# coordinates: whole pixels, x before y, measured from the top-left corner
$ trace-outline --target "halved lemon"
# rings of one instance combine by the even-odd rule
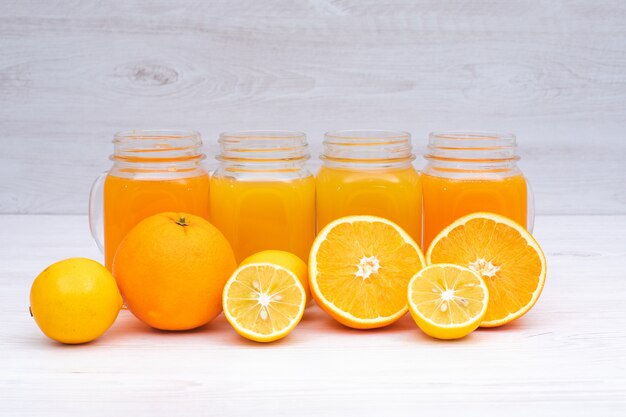
[[[307,304],[311,299],[308,276],[308,268],[306,263],[298,256],[292,253],[280,250],[266,250],[250,255],[239,264],[242,265],[253,263],[261,263],[265,262],[281,266],[292,272],[297,276],[305,291],[307,298]]]
[[[529,232],[522,226],[510,219],[493,213],[479,212],[462,217],[443,230],[433,241],[427,252],[427,260],[428,264],[443,263],[450,263],[467,267],[477,272],[483,279],[489,291],[489,303],[481,327],[494,327],[503,325],[520,317],[530,310],[539,297],[544,286],[546,274],[546,262],[545,257],[539,245]]]
[[[237,269],[225,285],[223,295],[223,307],[226,319],[241,336],[257,342],[270,342],[283,338],[293,330],[302,318],[305,309],[306,299],[305,291],[297,276],[285,268],[271,263],[254,263],[244,265]]]
[[[411,279],[408,290],[408,300],[409,310],[413,318],[422,331],[432,337],[440,339],[456,339],[464,337],[476,329],[485,315],[489,298],[488,290],[482,278],[475,272],[467,268],[451,264],[436,264],[424,268]]]
[[[371,216],[349,216],[332,221],[316,237],[311,252],[309,263],[309,272],[311,293],[319,306],[340,323],[353,328],[363,329],[383,327],[394,322],[404,315],[408,309],[406,295],[408,282],[425,264],[423,255],[419,247],[406,232],[393,222],[382,218]]]

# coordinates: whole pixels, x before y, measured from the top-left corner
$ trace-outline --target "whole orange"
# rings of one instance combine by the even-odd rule
[[[138,223],[125,237],[118,248],[113,261],[112,271],[129,310],[142,321],[155,328],[165,330],[186,330],[205,325],[222,311],[222,292],[226,282],[237,266],[234,254],[228,242],[222,233],[205,219],[190,214],[169,212],[151,216]]]

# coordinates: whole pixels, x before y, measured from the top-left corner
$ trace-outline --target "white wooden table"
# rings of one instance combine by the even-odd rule
[[[548,277],[544,293],[535,308],[524,318],[505,328],[479,331],[457,342],[439,342],[423,335],[408,316],[390,328],[374,331],[356,331],[341,327],[316,307],[309,308],[298,328],[283,341],[263,346],[243,339],[230,328],[222,316],[200,330],[183,333],[165,333],[149,329],[124,310],[110,332],[93,344],[66,347],[45,338],[28,314],[28,295],[32,280],[46,265],[71,255],[101,259],[88,233],[86,216],[0,215],[0,416],[54,415],[63,416],[188,416],[198,414],[214,416],[240,415],[301,416],[306,415],[369,416],[512,415],[529,416],[625,416],[626,408],[626,216],[544,216],[537,219],[535,232],[548,257]]]

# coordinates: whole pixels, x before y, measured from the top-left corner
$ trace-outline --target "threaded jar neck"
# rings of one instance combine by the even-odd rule
[[[519,159],[515,135],[507,133],[479,132],[434,132],[429,135],[428,153],[424,156],[428,161],[428,165],[423,171],[428,174],[451,176],[468,174],[473,175],[507,173],[512,175],[519,172],[516,164]]]
[[[240,131],[221,133],[218,142],[220,146],[220,154],[216,157],[227,170],[256,171],[289,170],[301,169],[309,158],[308,143],[305,133],[293,131]]]
[[[205,155],[202,151],[202,141],[199,133],[194,131],[176,130],[131,130],[116,133],[113,140],[114,152],[109,158],[115,161],[110,173],[117,176],[147,179],[182,178],[206,174],[201,162],[205,159]]]
[[[321,158],[325,165],[333,167],[376,168],[407,166],[416,158],[412,152],[411,137],[409,133],[400,131],[370,130],[341,130],[326,133],[323,143],[324,149]]]
[[[201,152],[202,141],[199,133],[194,131],[174,130],[131,130],[116,133],[113,140],[114,148],[114,153],[110,158],[116,161],[146,163],[162,163],[172,161],[198,161],[204,159],[205,155]]]

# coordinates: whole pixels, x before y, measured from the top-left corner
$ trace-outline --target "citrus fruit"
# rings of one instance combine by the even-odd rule
[[[33,282],[30,294],[30,311],[40,329],[46,336],[57,341],[68,344],[76,344],[89,342],[98,338],[114,323],[122,305],[122,298],[113,277],[105,267],[93,260],[82,258],[70,258],[53,264],[40,273]]]
[[[234,329],[242,336],[248,339],[259,342],[271,342],[285,337],[299,322],[303,316],[306,300],[304,288],[296,275],[284,267],[268,263],[251,263],[242,266],[236,270],[226,284],[223,294],[223,303],[225,316]]]
[[[546,260],[540,246],[526,229],[517,223],[505,217],[492,213],[478,212],[459,218],[436,236],[427,252],[427,260],[429,264],[440,263],[451,263],[467,267],[477,272],[483,279],[489,291],[489,304],[480,327],[494,327],[506,324],[524,315],[536,302],[544,286],[546,274]]]
[[[408,300],[409,310],[413,318],[422,331],[432,337],[440,339],[456,339],[466,336],[477,328],[485,314],[489,299],[487,287],[480,276],[475,272],[467,268],[451,264],[435,264],[427,267],[418,272],[410,281],[408,291]]]
[[[113,272],[129,310],[142,321],[155,328],[163,330],[186,330],[205,325],[222,311],[221,298],[224,284],[236,267],[235,257],[228,242],[221,232],[201,217],[182,213],[161,213],[144,219],[129,232],[120,244],[113,261]]]
[[[355,328],[364,329],[382,327],[393,323],[407,312],[407,286],[409,281],[425,264],[421,250],[408,234],[393,222],[379,217],[369,216],[349,216],[330,222],[316,237],[311,252],[309,263],[310,286],[313,297],[323,310],[344,325]]]
[[[240,265],[244,265],[252,263],[269,263],[284,267],[293,273],[297,276],[305,291],[307,302],[311,299],[308,276],[308,268],[306,263],[296,255],[289,252],[278,250],[265,250],[249,256],[242,261]]]

